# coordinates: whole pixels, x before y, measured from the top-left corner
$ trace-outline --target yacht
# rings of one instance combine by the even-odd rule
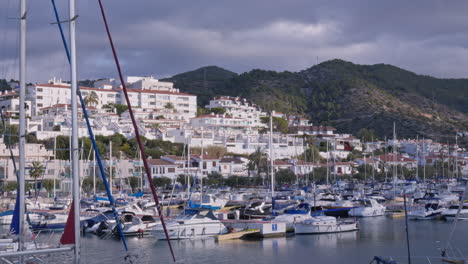
[[[455,220],[459,207],[459,205],[458,204],[454,204],[450,206],[449,207],[449,208],[441,212],[442,217],[447,220]],[[462,208],[460,211],[459,220],[468,220],[468,203],[464,203]]]
[[[201,200],[201,204],[193,201],[194,200],[190,200],[188,204],[189,209],[190,208],[201,208],[211,210],[217,210],[221,209],[226,205],[228,201],[227,199],[219,198],[212,194],[204,194]]]
[[[312,234],[335,233],[353,231],[358,230],[358,221],[350,219],[346,220],[337,220],[337,218],[330,216],[315,216],[317,217],[312,217],[301,222],[295,224],[295,234]]]
[[[286,224],[287,229],[292,228],[293,228],[295,223],[300,222],[301,222],[312,217],[311,214],[311,208],[310,204],[306,203],[302,203],[298,205],[293,209],[286,210],[284,214],[282,215],[277,216],[273,219],[277,222],[285,222]]]
[[[380,216],[384,215],[386,208],[386,207],[378,203],[376,200],[372,199],[361,199],[357,201],[357,205],[348,212],[349,216],[364,217]]]
[[[228,231],[224,224],[215,217],[212,211],[201,211],[194,214],[183,214],[174,219],[173,221],[166,223],[167,230],[170,240],[188,239],[192,239],[208,237],[212,237],[219,234],[226,234]],[[150,233],[158,240],[164,240],[166,237],[162,225],[158,224],[151,229]]]
[[[122,231],[125,236],[129,236],[142,235],[148,234],[150,229],[160,223],[160,221],[156,221],[152,216],[146,215],[140,217],[130,213],[131,214],[127,213],[122,216],[124,221],[121,222],[122,227]],[[114,236],[118,236],[120,235],[117,229],[114,220],[114,224],[112,228]]]
[[[408,218],[412,220],[430,220],[437,219],[442,216],[441,215],[442,211],[446,210],[446,208],[445,208],[438,203],[427,203],[423,208],[419,208],[408,212]]]

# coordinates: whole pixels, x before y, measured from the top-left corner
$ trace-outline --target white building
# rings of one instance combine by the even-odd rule
[[[244,98],[236,97],[223,96],[219,96],[210,101],[209,104],[204,107],[208,109],[215,108],[221,108],[225,109],[227,114],[231,117],[236,118],[243,119],[246,121],[246,125],[250,127],[266,127],[266,125],[261,122],[261,117],[266,116],[266,113],[262,111],[260,107],[252,103],[251,101]]]

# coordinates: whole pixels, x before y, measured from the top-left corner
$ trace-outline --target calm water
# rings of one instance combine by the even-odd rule
[[[278,238],[273,238],[257,241],[234,240],[217,243],[212,239],[196,240],[172,241],[178,263],[236,263],[339,263],[369,263],[374,255],[398,256],[406,262],[406,247],[404,227],[404,219],[390,219],[386,217],[360,219],[361,230],[357,232],[336,234],[312,235],[306,235]],[[440,248],[444,246],[451,226],[451,222],[437,221],[416,222],[410,221],[410,232],[412,251],[412,256],[440,256]],[[93,235],[89,235],[83,238],[82,263],[131,263],[124,260],[124,252],[121,242],[117,240],[103,240]],[[135,263],[170,263],[171,259],[166,241],[155,241],[151,236],[143,238],[129,238],[128,243]],[[465,254],[465,246],[468,239],[468,222],[459,222],[453,243]],[[65,255],[47,258],[47,263],[67,263]],[[415,257],[411,263],[429,263]],[[440,260],[431,259],[432,263],[441,263]]]

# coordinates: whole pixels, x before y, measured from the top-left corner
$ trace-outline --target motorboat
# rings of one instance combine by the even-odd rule
[[[446,210],[446,208],[442,206],[438,203],[429,203],[422,207],[418,208],[409,212],[408,213],[408,218],[411,220],[431,220],[440,218],[441,216],[442,211]]]
[[[366,217],[381,216],[385,214],[386,207],[383,205],[379,204],[376,200],[372,199],[360,199],[356,201],[356,206],[351,209],[348,211],[349,216],[362,217]]]
[[[357,221],[353,219],[337,220],[337,218],[330,216],[315,216],[295,224],[295,234],[314,234],[335,233],[344,232],[355,231],[359,229]]]
[[[126,236],[144,235],[148,234],[150,229],[160,223],[160,220],[156,221],[152,216],[146,215],[140,217],[135,215],[131,213],[123,213],[121,217],[122,218],[121,225],[123,234]],[[119,232],[116,225],[114,220],[114,224],[112,227],[112,231],[115,236],[120,236]]]
[[[212,237],[219,234],[224,234],[228,232],[228,230],[222,222],[217,219],[211,210],[207,211],[200,211],[194,214],[181,214],[172,221],[166,223],[167,232],[168,232],[169,239],[173,240],[186,239],[195,239],[208,237]],[[151,229],[150,233],[158,240],[165,240],[166,236],[162,225],[158,224]]]
[[[459,207],[459,205],[457,204],[453,204],[446,209],[441,212],[441,216],[446,220],[455,220]],[[458,219],[461,220],[468,220],[468,203],[464,203],[462,209],[461,207],[460,213]]]
[[[203,196],[202,194],[201,204],[199,201],[198,203],[193,200],[189,200],[188,207],[191,208],[199,208],[211,210],[217,210],[221,209],[226,205],[228,201],[227,199],[219,198],[212,194],[204,194]]]

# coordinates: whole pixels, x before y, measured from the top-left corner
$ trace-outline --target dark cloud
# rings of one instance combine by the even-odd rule
[[[443,77],[465,77],[468,64],[468,17],[468,2],[431,0],[423,1],[351,1],[347,0],[337,1],[284,0],[226,1],[199,0],[195,1],[103,0],[125,74],[131,75],[152,75],[162,77],[208,65],[217,65],[240,73],[255,68],[296,71],[309,67],[319,61],[340,58],[362,64],[389,63],[420,73]],[[54,19],[50,1],[28,1],[28,76],[31,81],[44,81],[53,76],[59,76],[68,80],[68,67],[56,25],[50,24]],[[78,4],[79,21],[77,30],[79,73],[80,79],[117,76],[96,0],[80,0]],[[0,4],[0,74],[9,78],[17,75],[18,44],[18,20],[8,19],[18,15],[18,0],[2,0]],[[57,1],[63,20],[68,16],[68,0]]]

